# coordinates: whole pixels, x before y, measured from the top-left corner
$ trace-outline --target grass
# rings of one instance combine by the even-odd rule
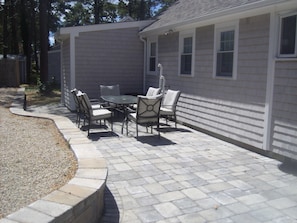
[[[21,87],[25,87],[25,92],[26,96],[27,106],[35,105],[39,105],[40,106],[52,103],[56,103],[60,102],[61,98],[61,92],[59,89],[55,89],[49,93],[45,94],[40,93],[38,86],[34,85],[24,85]]]

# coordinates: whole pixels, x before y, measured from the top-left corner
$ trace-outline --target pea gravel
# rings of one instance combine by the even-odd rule
[[[53,122],[45,119],[24,117],[11,114],[9,110],[10,105],[16,92],[15,88],[0,88],[0,189],[0,219],[39,199],[56,189],[66,184],[75,174],[77,167],[77,162],[74,155],[56,128]]]

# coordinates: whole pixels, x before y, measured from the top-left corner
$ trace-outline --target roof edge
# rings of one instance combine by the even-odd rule
[[[229,16],[229,17],[240,14],[242,17],[242,13],[246,12],[247,14],[251,11],[256,9],[258,13],[259,12],[264,11],[266,8],[267,12],[272,7],[286,3],[291,3],[295,0],[276,0],[264,1],[262,0],[262,1],[246,5],[236,7],[224,10],[214,13],[198,17],[177,23],[170,24],[156,28],[147,30],[145,29],[139,33],[142,36],[147,36],[152,35],[152,33],[158,34],[163,33],[167,30],[172,29],[175,27],[180,27],[195,23],[201,23],[214,20],[218,20],[222,17]]]
[[[56,40],[57,39],[63,40],[68,38],[73,34],[77,35],[80,33],[86,32],[101,31],[117,29],[122,29],[138,27],[140,31],[141,30],[153,23],[156,20],[145,20],[141,21],[123,22],[112,23],[100,24],[81,26],[67,27],[63,27],[59,29],[55,36]]]

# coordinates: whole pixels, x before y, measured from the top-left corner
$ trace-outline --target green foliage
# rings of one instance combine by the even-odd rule
[[[43,84],[40,80],[40,78],[38,78],[37,84],[39,91],[42,95],[49,95],[53,90],[57,88],[57,83],[56,85],[55,79],[49,80],[48,82],[44,83]]]
[[[119,0],[119,2],[117,6],[118,10],[118,15],[120,18],[124,18],[125,16],[129,16],[136,20],[142,20],[149,19],[156,16],[162,12],[177,0]]]
[[[70,0],[5,0],[5,4],[0,11],[0,54],[3,54],[3,46],[7,47],[7,54],[22,54],[26,56],[27,60],[26,66],[28,75],[27,80],[32,83],[36,83],[36,79],[34,79],[34,74],[33,69],[36,69],[36,73],[40,72],[40,68],[37,52],[46,52],[41,49],[41,42],[43,50],[45,45],[49,46],[46,40],[40,38],[41,27],[45,27],[50,32],[55,33],[60,27],[67,26],[75,26],[102,23],[111,23],[116,22],[120,19],[129,16],[136,20],[140,20],[149,19],[159,14],[171,4],[177,0],[119,0],[116,5],[109,0],[78,0],[74,1]],[[39,7],[41,3],[47,5],[45,16],[40,16]],[[46,18],[48,22],[44,25],[39,24],[40,18]],[[47,91],[49,84],[45,84],[44,86],[40,85],[42,90]],[[7,31],[3,27],[5,17],[7,21]],[[46,64],[41,57],[41,64]],[[4,44],[4,36],[6,40]],[[31,66],[33,63],[35,66]]]

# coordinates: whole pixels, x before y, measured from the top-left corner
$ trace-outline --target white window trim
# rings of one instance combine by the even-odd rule
[[[214,48],[213,71],[213,78],[218,79],[231,79],[236,80],[237,78],[238,50],[239,27],[239,19],[238,21],[225,23],[217,24],[215,25],[214,40]],[[225,31],[229,31],[230,30],[234,30],[234,46],[233,65],[233,69],[232,76],[230,77],[225,77],[217,76],[217,70],[216,72],[217,64],[217,52],[219,51],[220,45],[220,33]]]
[[[148,37],[147,44],[147,53],[146,68],[147,74],[153,75],[157,75],[158,67],[157,69],[158,59],[158,38],[156,37],[151,38],[153,37],[149,38]],[[151,45],[152,43],[156,43],[156,70],[154,71],[150,71],[150,61],[151,49]]]
[[[277,52],[277,56],[280,58],[296,58],[297,56],[297,30],[296,28],[295,45],[295,53],[293,54],[282,54],[280,53],[281,41],[281,37],[282,23],[282,19],[287,17],[295,15],[297,16],[297,11],[292,11],[294,12],[289,12],[281,13],[279,14],[278,25],[278,33]]]
[[[195,58],[195,50],[196,34],[195,29],[190,29],[192,30],[181,31],[179,34],[179,47],[178,70],[178,74],[179,76],[188,77],[192,77],[194,76]],[[191,74],[182,74],[181,71],[181,57],[183,50],[183,44],[184,44],[183,40],[188,37],[192,37],[192,61],[191,66],[192,64],[191,70]]]

